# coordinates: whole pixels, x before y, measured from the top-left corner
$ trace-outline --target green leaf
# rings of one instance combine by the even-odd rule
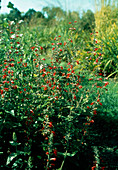
[[[43,158],[41,156],[37,156],[38,160],[39,159]]]
[[[9,8],[14,9],[14,3],[13,5],[10,1],[7,6]]]
[[[17,157],[17,154],[15,153],[13,153],[9,155],[7,159],[6,165],[10,164],[11,161],[16,157]]]
[[[15,132],[13,132],[13,141],[17,141],[17,137]]]
[[[10,113],[12,116],[15,116],[14,110],[11,110]]]

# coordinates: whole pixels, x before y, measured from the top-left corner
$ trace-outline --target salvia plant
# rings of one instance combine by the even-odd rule
[[[35,168],[46,169],[63,169],[67,157],[72,157],[79,153],[81,147],[85,147],[87,143],[86,139],[89,134],[90,128],[94,123],[94,119],[97,114],[97,108],[102,105],[101,101],[102,95],[107,89],[108,81],[103,73],[100,72],[99,66],[101,61],[102,49],[101,45],[97,45],[97,41],[93,36],[93,45],[92,49],[88,49],[88,53],[92,53],[89,57],[85,58],[86,66],[83,70],[81,66],[82,63],[79,57],[76,60],[76,53],[74,52],[75,42],[73,37],[76,35],[76,28],[77,20],[73,23],[69,22],[69,28],[70,36],[62,42],[63,34],[59,35],[58,34],[53,37],[50,43],[51,48],[50,51],[50,56],[47,57],[42,44],[38,43],[36,38],[31,45],[30,41],[33,37],[30,33],[24,40],[24,36],[20,30],[20,23],[8,22],[5,20],[2,26],[0,69],[0,127],[0,154],[1,168],[20,169],[31,169]],[[97,151],[95,147],[94,151],[96,164],[93,167],[92,162],[89,166],[95,168],[99,167],[97,160]],[[88,70],[88,65],[91,65],[92,69]],[[69,53],[71,49],[73,53]],[[95,35],[98,33],[92,33]]]

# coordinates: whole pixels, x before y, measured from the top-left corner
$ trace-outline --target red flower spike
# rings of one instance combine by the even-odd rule
[[[95,103],[93,102],[89,105],[93,105]]]

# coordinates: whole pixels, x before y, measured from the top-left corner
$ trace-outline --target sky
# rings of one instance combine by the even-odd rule
[[[0,13],[9,13],[10,11],[10,10],[7,6],[9,2],[9,1],[14,4],[14,7],[18,9],[22,12],[26,12],[29,10],[27,9],[32,9],[32,8],[37,11],[42,11],[43,7],[49,6],[50,5],[59,6],[59,3],[63,9],[69,11],[67,10],[74,11],[79,11],[80,13],[84,10],[86,11],[88,9],[92,10],[94,13],[95,9],[94,0],[1,0],[1,9]]]

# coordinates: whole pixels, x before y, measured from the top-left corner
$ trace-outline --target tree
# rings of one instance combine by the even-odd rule
[[[61,20],[59,19],[65,16],[65,11],[64,11],[59,7],[44,7],[43,10],[43,14],[46,15],[48,20],[54,19]]]
[[[31,18],[36,12],[34,9],[29,9],[25,14],[24,18],[25,18],[30,20]]]
[[[8,15],[8,19],[11,20],[12,20],[19,19],[17,20],[21,19],[21,13],[17,8],[13,8]]]
[[[91,10],[87,10],[87,12],[83,12],[83,14],[81,20],[81,25],[82,29],[86,30],[90,30],[91,31],[95,26],[95,19],[94,14]]]

